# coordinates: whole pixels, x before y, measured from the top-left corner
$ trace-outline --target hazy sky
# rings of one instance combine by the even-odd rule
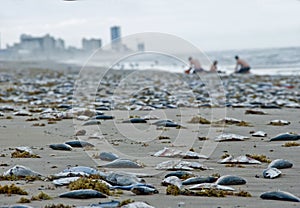
[[[4,48],[6,44],[11,44],[19,41],[20,34],[26,33],[38,36],[48,33],[54,36],[65,39],[67,46],[72,45],[80,47],[82,37],[92,38],[102,38],[104,44],[108,44],[110,39],[109,28],[113,25],[120,25],[122,29],[122,36],[143,32],[159,32],[172,34],[187,40],[204,50],[215,50],[270,47],[293,46],[300,46],[300,0],[294,0],[83,0],[73,1],[51,0],[0,0],[0,21],[1,47]]]

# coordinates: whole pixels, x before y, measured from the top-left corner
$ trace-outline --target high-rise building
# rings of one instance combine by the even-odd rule
[[[112,49],[115,50],[120,50],[121,48],[122,43],[121,42],[121,30],[120,26],[114,26],[110,28],[111,35]]]
[[[102,44],[102,43],[101,39],[87,39],[83,38],[82,41],[82,49],[86,51],[93,51],[98,49],[101,48]]]

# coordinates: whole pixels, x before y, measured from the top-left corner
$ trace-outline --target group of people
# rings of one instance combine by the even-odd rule
[[[244,60],[240,58],[238,57],[240,56],[235,56],[236,62],[235,73],[239,73],[243,74],[245,73],[249,73],[251,68],[249,64]],[[190,74],[188,73],[206,72],[202,67],[198,59],[195,59],[191,57],[189,57],[190,68],[185,71],[185,73]],[[219,72],[217,66],[218,62],[215,60],[212,64],[209,71],[207,72]]]

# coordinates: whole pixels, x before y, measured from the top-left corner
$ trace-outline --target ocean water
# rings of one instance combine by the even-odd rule
[[[251,65],[251,73],[261,75],[300,75],[300,47],[289,47],[287,48],[272,48],[264,49],[238,50],[216,51],[205,52],[200,58],[194,55],[191,56],[199,59],[204,69],[209,70],[211,62],[214,60],[218,60],[218,70],[225,72],[227,74],[234,72],[235,62],[234,56],[237,55],[241,58],[246,60]],[[125,58],[115,62],[112,57],[108,60],[102,59],[92,59],[84,64],[91,66],[103,66],[121,70],[126,69],[145,70],[149,69],[162,70],[173,72],[181,73],[188,68],[188,57],[192,54],[180,54],[178,59],[176,56],[172,57],[164,54],[152,53],[138,53],[130,56],[124,55]],[[69,61],[70,64],[73,61]]]

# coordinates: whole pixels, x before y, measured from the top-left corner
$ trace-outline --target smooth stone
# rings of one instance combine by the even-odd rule
[[[202,183],[212,183],[216,181],[217,181],[218,178],[211,176],[207,176],[209,177],[195,177],[189,178],[183,181],[182,184],[185,185],[201,184]]]
[[[113,161],[117,159],[119,159],[118,155],[115,154],[110,152],[101,152],[98,157],[100,159],[106,161]]]
[[[86,122],[81,125],[83,126],[95,125],[99,125],[102,123],[98,120],[88,120],[90,121],[86,121]]]
[[[131,119],[123,121],[123,123],[147,123],[147,120],[142,118],[131,118]]]
[[[300,135],[287,133],[282,133],[284,134],[280,134],[270,139],[270,141],[295,141],[300,139]]]
[[[131,192],[135,193],[137,195],[148,195],[157,194],[159,193],[158,190],[154,189],[156,188],[152,188],[145,186],[134,186],[131,190]]]

